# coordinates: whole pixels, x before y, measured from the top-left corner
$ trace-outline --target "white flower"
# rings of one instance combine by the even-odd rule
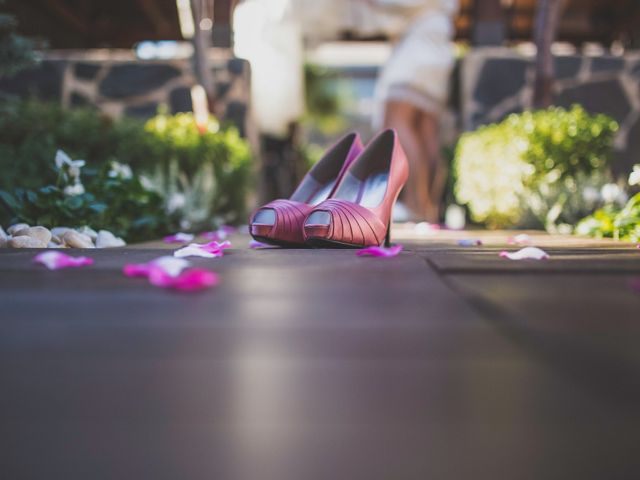
[[[131,179],[133,175],[132,171],[129,165],[120,163],[116,161],[112,161],[110,165],[111,167],[110,172],[109,170],[108,176],[112,178]]]
[[[154,184],[151,179],[150,179],[146,176],[142,175],[138,177],[142,186],[145,190],[153,191],[155,187]]]
[[[184,207],[186,203],[186,198],[184,194],[180,193],[173,193],[169,198],[167,202],[167,206],[166,206],[168,213],[172,213]]]
[[[628,182],[630,186],[639,185],[640,185],[640,164],[633,166],[633,170],[629,176]]]
[[[78,182],[77,182],[72,185],[70,185],[64,188],[64,194],[70,196],[74,196],[81,195],[85,193],[85,189],[82,183]]]
[[[85,166],[86,162],[83,160],[72,160],[65,152],[61,150],[57,150],[55,160],[56,167],[60,170],[66,169],[70,177],[75,179],[79,178],[80,173],[80,169]]]
[[[601,191],[601,196],[604,202],[608,204],[614,203],[619,198],[621,194],[625,194],[624,193],[621,188],[617,184],[613,183],[609,183],[602,186]]]
[[[588,186],[584,188],[582,193],[584,201],[588,203],[594,203],[598,201],[600,197],[600,195],[598,191],[595,187],[591,186]]]

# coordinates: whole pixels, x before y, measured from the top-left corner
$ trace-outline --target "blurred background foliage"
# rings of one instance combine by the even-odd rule
[[[36,61],[37,57],[34,51],[34,44],[32,40],[16,34],[17,23],[14,16],[0,13],[0,77],[13,75],[23,68],[33,65]],[[0,7],[5,2],[0,1]]]
[[[169,115],[162,112],[145,123],[128,118],[113,121],[93,109],[83,108],[65,109],[57,105],[33,100],[8,100],[0,104],[0,189],[10,193],[33,190],[56,184],[58,174],[53,162],[57,150],[62,149],[75,159],[85,159],[89,168],[82,171],[90,176],[93,168],[97,173],[115,161],[130,166],[138,182],[144,182],[157,197],[148,197],[146,203],[159,203],[160,209],[135,209],[136,202],[118,212],[129,219],[127,226],[144,217],[146,223],[157,225],[148,231],[148,235],[175,228],[192,229],[209,228],[221,223],[237,223],[244,220],[246,209],[245,201],[251,177],[252,158],[249,146],[234,127],[222,126],[212,116],[203,131],[199,131],[192,113]],[[94,225],[100,218],[90,215],[91,208],[84,217],[79,208],[71,219],[61,211],[49,219],[52,223],[68,222],[75,218],[76,222],[102,228],[107,225]],[[146,234],[121,227],[115,230],[122,235],[142,239]],[[6,224],[16,213],[5,207],[0,213],[0,223]],[[134,182],[117,188],[130,188],[134,196],[141,193]],[[167,218],[150,221],[150,214]],[[113,195],[110,210],[119,201]]]
[[[577,105],[568,110],[557,108],[511,115],[498,124],[488,125],[462,135],[457,146],[454,159],[455,193],[458,202],[467,205],[472,220],[494,228],[517,227],[537,228],[544,227],[550,231],[568,232],[579,219],[593,211],[597,205],[599,189],[612,180],[609,167],[613,152],[613,137],[619,126],[614,120],[604,115],[591,115]]]

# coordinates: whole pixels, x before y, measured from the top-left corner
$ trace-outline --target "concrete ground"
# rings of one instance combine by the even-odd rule
[[[151,287],[144,280],[124,278],[120,270],[125,263],[149,261],[168,247],[156,243],[118,250],[86,251],[97,263],[84,269],[50,272],[30,262],[35,252],[0,249],[0,477],[8,479],[92,479],[392,480],[417,479],[627,479],[640,475],[640,296],[629,285],[640,276],[640,250],[629,244],[533,234],[534,244],[550,252],[550,260],[517,262],[499,258],[498,251],[518,249],[506,244],[508,232],[422,232],[398,228],[394,240],[405,244],[405,252],[392,259],[360,258],[351,250],[249,250],[247,236],[233,236],[234,248],[221,259],[198,259],[193,262],[221,274],[221,286],[198,294],[177,294]],[[482,237],[483,246],[459,247],[458,238]]]

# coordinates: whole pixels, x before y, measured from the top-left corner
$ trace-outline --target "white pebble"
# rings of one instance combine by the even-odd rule
[[[88,226],[84,226],[75,230],[77,231],[77,232],[87,236],[93,241],[95,242],[97,238],[98,234],[95,230]]]
[[[125,246],[126,242],[121,238],[116,237],[114,234],[109,231],[104,230],[100,230],[97,235],[96,244],[96,248],[112,248]]]
[[[11,226],[7,229],[7,233],[10,235],[14,235],[17,231],[27,228],[29,228],[29,225],[25,223],[19,223]]]
[[[60,238],[62,238],[65,233],[70,230],[72,230],[68,227],[56,227],[51,229],[51,232],[53,236]]]
[[[25,236],[17,236],[8,241],[8,246],[11,248],[46,248],[47,244],[42,242],[38,239],[33,237]]]
[[[33,226],[35,227],[30,227],[19,230],[14,233],[14,237],[22,236],[26,236],[38,239],[42,243],[46,245],[51,240],[52,236],[51,232],[47,228],[40,226]]]
[[[66,245],[72,248],[95,248],[93,243],[89,237],[83,234],[77,232],[73,230],[68,230],[63,236],[63,240]]]

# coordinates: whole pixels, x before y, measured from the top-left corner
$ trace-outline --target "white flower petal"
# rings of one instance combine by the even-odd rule
[[[71,159],[65,152],[61,150],[57,150],[55,157],[55,163],[57,168],[60,169],[66,164],[67,165],[71,165],[72,160]]]
[[[75,183],[74,185],[70,185],[66,187],[65,186],[64,192],[66,195],[71,196],[75,196],[84,194],[85,192],[84,186],[80,183]]]
[[[628,182],[630,186],[640,185],[640,165],[635,165],[632,172],[629,177]]]
[[[536,247],[526,247],[516,252],[508,252],[504,251],[500,253],[500,257],[505,258],[512,260],[524,260],[528,259],[539,260],[548,259],[549,255],[541,249]]]
[[[531,243],[531,237],[527,234],[519,234],[509,238],[507,243],[511,244],[520,245],[527,245]]]
[[[199,257],[210,258],[215,258],[220,255],[218,255],[209,252],[203,249],[200,245],[196,244],[191,244],[175,251],[173,255],[178,258],[181,258],[193,256]]]
[[[164,272],[173,277],[177,276],[186,268],[192,264],[189,261],[182,258],[178,258],[170,256],[163,256],[151,261],[150,263],[161,268]]]

